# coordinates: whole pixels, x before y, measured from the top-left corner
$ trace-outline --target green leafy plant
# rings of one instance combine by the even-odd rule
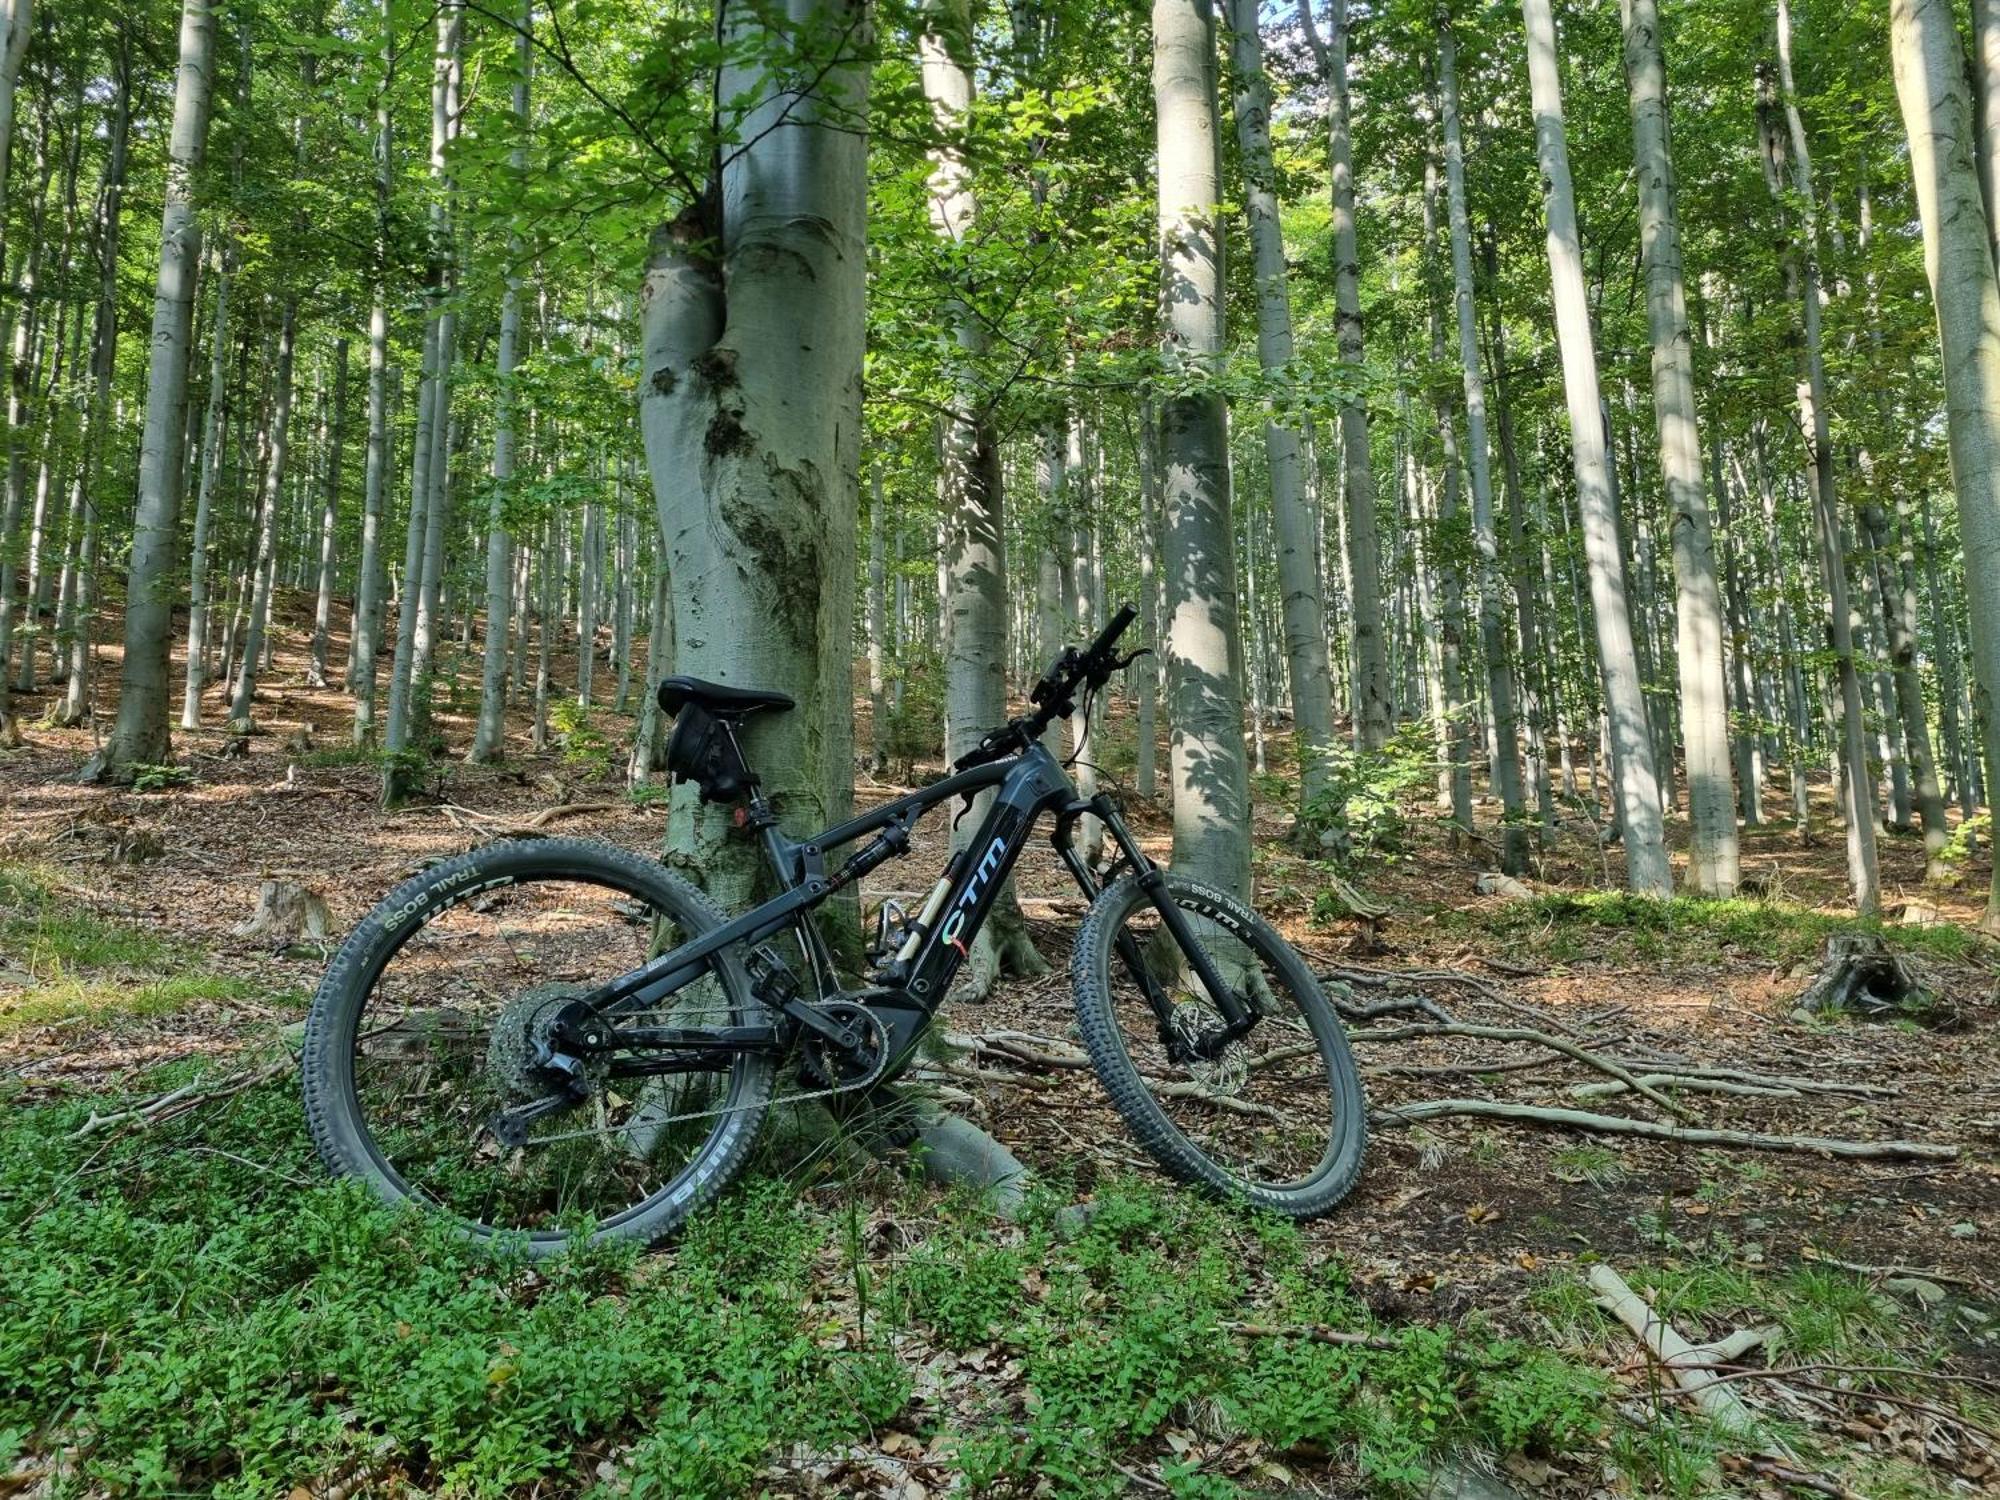
[[[138,763],[133,768],[132,788],[141,793],[163,792],[185,788],[193,783],[193,774],[190,768],[169,764]]]
[[[1370,859],[1394,859],[1400,855],[1408,821],[1405,806],[1420,789],[1429,785],[1437,772],[1429,723],[1419,720],[1403,724],[1381,751],[1361,751],[1338,739],[1322,755],[1325,783],[1301,809],[1305,833],[1338,864],[1350,865]]]
[[[601,779],[611,775],[616,762],[616,752],[610,740],[596,725],[590,708],[568,699],[550,705],[550,721],[563,765],[571,771],[588,778]]]

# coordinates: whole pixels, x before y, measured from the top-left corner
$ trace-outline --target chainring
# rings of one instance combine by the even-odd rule
[[[801,1078],[811,1087],[826,1089],[865,1089],[882,1080],[889,1064],[889,1033],[881,1017],[859,998],[836,998],[815,1006],[820,1013],[863,1033],[859,1047],[848,1052],[817,1033],[806,1031],[800,1040],[799,1065]]]

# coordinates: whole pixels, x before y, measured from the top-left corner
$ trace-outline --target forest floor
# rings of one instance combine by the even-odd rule
[[[668,1251],[529,1266],[493,1263],[324,1179],[309,1148],[284,1047],[339,936],[410,869],[566,806],[547,831],[656,849],[665,818],[617,775],[631,721],[600,708],[540,757],[515,721],[504,767],[437,761],[417,803],[383,812],[375,766],[349,751],[347,697],[305,687],[303,636],[290,614],[247,754],[229,754],[220,727],[176,736],[183,774],[154,792],[76,786],[92,733],[35,727],[36,696],[20,701],[28,746],[0,756],[0,1395],[0,1493],[871,1495],[1016,1494],[1994,1494],[2000,1478],[2000,949],[1974,933],[1988,867],[1969,860],[1957,889],[1927,888],[1915,838],[1882,843],[1891,918],[1872,929],[1924,985],[1926,999],[1870,1017],[1796,1011],[1829,939],[1861,930],[1843,908],[1843,851],[1824,786],[1810,842],[1782,818],[1744,835],[1745,901],[1629,900],[1587,821],[1560,826],[1523,895],[1477,895],[1491,846],[1453,835],[1419,796],[1341,873],[1389,909],[1375,921],[1340,917],[1328,867],[1290,849],[1280,778],[1261,779],[1255,851],[1259,906],[1359,1007],[1433,1004],[1462,1030],[1357,1040],[1377,1120],[1359,1189],[1333,1217],[1298,1228],[1239,1217],[1163,1185],[1090,1079],[1005,1057],[953,1080],[959,1106],[1016,1151],[1041,1182],[1019,1222],[920,1184],[901,1162],[774,1161]],[[1398,1119],[1425,1100],[1486,1101],[1671,1122],[1650,1104],[1574,1093],[1605,1077],[1521,1030],[1666,1072],[1724,1072],[1764,1093],[1673,1092],[1689,1126],[1753,1134],[1760,1149],[1470,1115]],[[1083,907],[1054,863],[1029,858],[1018,883],[1048,973],[946,1013],[949,1029],[1073,1050],[1066,956]],[[1732,1363],[1728,1384],[1764,1426],[1743,1438],[1702,1422],[1583,1280],[1608,1264],[1696,1345],[1759,1324],[1779,1330]],[[237,934],[269,880],[303,883],[331,908],[330,941],[283,946]],[[1771,1146],[1775,1136],[1957,1148],[1947,1159],[1845,1158]],[[907,867],[887,866],[870,884],[908,891],[942,863],[943,815],[932,816]],[[447,694],[438,721],[456,753],[470,740],[469,701]],[[921,762],[890,782],[857,778],[862,806],[937,772]],[[1128,795],[1135,826],[1164,854],[1165,817]],[[1115,704],[1103,759],[1115,770],[1131,728]],[[1080,1199],[1099,1205],[1082,1230],[1057,1211]]]

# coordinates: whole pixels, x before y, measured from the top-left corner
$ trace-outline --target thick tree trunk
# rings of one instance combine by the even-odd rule
[[[1479,355],[1454,38],[1449,26],[1440,28],[1439,56],[1449,227],[1459,353],[1467,424],[1467,465],[1473,497],[1473,539],[1477,561],[1479,623],[1494,746],[1494,787],[1502,806],[1502,867],[1508,874],[1526,873],[1530,859],[1530,837],[1523,800],[1513,677],[1508,658],[1490,464],[1485,383]]]
[[[1655,412],[1666,495],[1672,512],[1671,537],[1677,587],[1676,640],[1682,729],[1690,813],[1688,884],[1698,895],[1732,897],[1740,874],[1731,769],[1721,599],[1716,573],[1713,536],[1703,475],[1666,99],[1658,0],[1621,0],[1638,191],[1640,234],[1646,273]]]
[[[1350,396],[1341,402],[1346,545],[1350,573],[1348,598],[1353,644],[1353,692],[1356,740],[1363,749],[1378,749],[1387,742],[1393,717],[1392,686],[1383,631],[1380,566],[1368,415],[1365,399]],[[1337,345],[1341,362],[1358,370],[1363,364],[1364,349],[1347,75],[1347,0],[1332,0],[1328,39],[1322,44],[1313,18],[1311,0],[1303,0],[1298,11],[1327,94]]]
[[[1175,870],[1243,898],[1250,894],[1247,778],[1240,679],[1236,672],[1238,623],[1226,411],[1221,394],[1198,387],[1225,350],[1223,235],[1219,214],[1218,123],[1210,10],[1203,0],[1155,0],[1152,6],[1160,195],[1160,242],[1165,281],[1164,359],[1193,386],[1166,398],[1161,406],[1162,498]]]
[[[1664,844],[1660,793],[1622,574],[1618,516],[1608,469],[1597,367],[1565,137],[1554,25],[1549,0],[1523,0],[1532,102],[1547,212],[1547,247],[1571,432],[1573,465],[1584,534],[1602,685],[1607,707],[1627,865],[1627,886],[1636,893],[1663,896],[1671,894],[1671,873]]]
[[[866,146],[853,123],[866,117],[869,12],[864,0],[785,0],[771,13],[730,10],[725,19],[730,57],[716,95],[748,106],[703,219],[691,214],[658,233],[642,296],[644,341],[641,422],[672,574],[677,668],[713,680],[788,692],[799,707],[747,721],[744,748],[789,831],[801,836],[840,819],[851,804],[853,607],[864,337]],[[683,787],[675,801],[669,843],[701,869],[712,892],[726,903],[746,898],[757,877],[755,852],[730,839],[726,809],[699,806]],[[764,51],[742,46],[761,18],[837,48],[804,91],[757,61]]]
[[[1290,424],[1265,421],[1264,445],[1269,475],[1283,634],[1299,767],[1299,809],[1304,814],[1324,795],[1335,732],[1317,530],[1308,499],[1301,440]],[[1289,388],[1294,350],[1293,323],[1271,135],[1271,90],[1264,69],[1257,0],[1226,0],[1232,43],[1235,124],[1244,177],[1245,205],[1253,249],[1260,367],[1281,393]]]
[[[215,35],[210,0],[184,0],[173,118],[164,200],[147,395],[127,592],[119,709],[112,733],[83,769],[83,780],[129,779],[136,764],[165,763],[172,750],[167,720],[168,662],[184,453],[185,406],[194,288],[201,252],[201,229],[194,202],[195,180],[206,150]]]
[[[1952,476],[1959,510],[1980,716],[1986,724],[1987,786],[2000,785],[2000,761],[1994,750],[1994,697],[2000,681],[2000,287],[1980,200],[1974,153],[1974,128],[1953,14],[1945,0],[1890,0],[1890,31],[1895,80],[1903,111],[1941,346]],[[2000,930],[2000,864],[1996,866],[1984,928]]]

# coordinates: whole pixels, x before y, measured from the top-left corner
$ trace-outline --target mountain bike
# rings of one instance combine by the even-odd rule
[[[989,733],[940,780],[803,840],[788,836],[740,745],[746,720],[794,706],[784,694],[672,676],[658,686],[660,706],[675,719],[665,755],[670,776],[731,807],[736,830],[759,846],[776,895],[733,916],[662,864],[598,842],[555,838],[495,842],[422,871],[393,890],[344,941],[317,990],[301,1064],[310,1130],[328,1168],[365,1180],[382,1199],[444,1211],[474,1236],[515,1238],[540,1255],[580,1237],[657,1242],[737,1178],[775,1105],[815,1099],[838,1111],[875,1104],[912,1059],[1017,860],[1045,819],[1055,852],[1090,904],[1071,961],[1076,1030],[1111,1103],[1138,1140],[1174,1178],[1282,1215],[1308,1219],[1332,1210],[1360,1173],[1367,1111],[1342,1023],[1303,959],[1242,901],[1154,864],[1107,794],[1082,799],[1041,735],[1139,655],[1115,650],[1135,611],[1125,607],[1087,649],[1066,648],[1032,689],[1030,712]],[[918,819],[954,801],[978,820],[914,916],[891,901],[877,915],[863,984],[847,986],[816,913],[886,862],[906,854]],[[1108,866],[1088,866],[1071,835],[1083,817],[1102,820]]]

